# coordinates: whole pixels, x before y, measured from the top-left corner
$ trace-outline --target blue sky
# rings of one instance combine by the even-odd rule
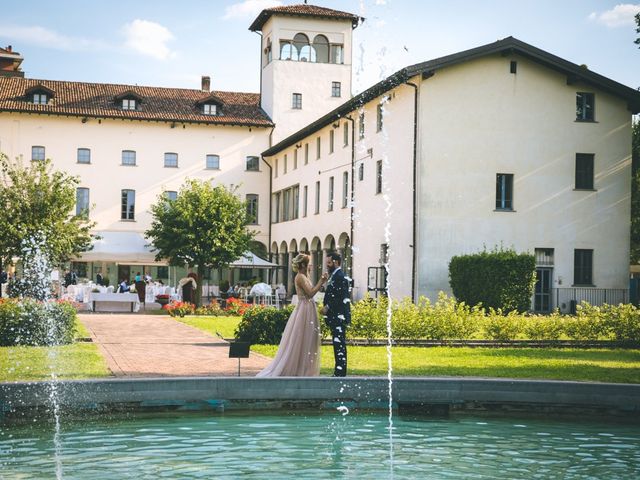
[[[22,0],[4,5],[0,22],[0,47],[10,45],[24,56],[23,69],[29,78],[192,88],[199,88],[201,75],[211,75],[214,90],[259,92],[259,36],[247,29],[261,9],[269,6],[295,4],[303,1],[233,0]],[[633,88],[640,87],[640,50],[633,42],[636,37],[633,15],[640,11],[640,4],[600,0],[464,0],[314,0],[312,4],[352,12],[367,18],[354,32],[354,94],[405,66],[492,42],[510,35],[575,63],[585,64],[592,70]]]

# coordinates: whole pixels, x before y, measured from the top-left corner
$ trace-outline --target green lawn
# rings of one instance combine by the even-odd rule
[[[222,316],[218,317],[214,316],[188,316],[183,318],[174,317],[174,319],[186,324],[192,326],[208,333],[214,336],[217,336],[216,332],[220,333],[223,338],[235,338],[235,330],[239,323],[242,317],[226,317]]]
[[[394,347],[392,351],[393,367],[393,374],[399,376],[462,376],[546,379],[627,383],[640,383],[640,351],[616,349],[562,349],[492,348],[410,347]],[[360,375],[383,376],[387,374],[387,356],[385,347],[364,347],[348,346],[349,375]],[[333,370],[333,350],[331,346],[322,346],[321,375],[330,375]],[[251,350],[273,357],[278,346],[266,345],[252,345]]]

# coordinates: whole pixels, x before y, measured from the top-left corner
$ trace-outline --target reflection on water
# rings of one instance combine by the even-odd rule
[[[388,419],[384,414],[361,412],[344,416],[339,412],[316,414],[296,411],[283,415],[261,413],[212,415],[203,414],[143,416],[106,420],[96,419],[80,422],[64,421],[60,437],[60,456],[65,478],[82,479],[163,478],[232,478],[248,476],[255,478],[389,478]],[[437,479],[447,478],[580,479],[640,479],[640,430],[636,426],[558,421],[464,417],[455,420],[403,417],[394,418],[394,459],[393,474],[396,478]],[[55,478],[55,450],[50,427],[39,425],[4,426],[0,424],[0,479]]]

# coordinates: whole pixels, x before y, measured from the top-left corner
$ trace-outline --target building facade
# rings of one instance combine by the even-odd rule
[[[0,76],[0,150],[11,157],[52,158],[56,167],[81,177],[77,211],[91,204],[91,216],[103,238],[138,239],[150,223],[149,207],[161,195],[175,195],[186,178],[203,179],[233,187],[255,215],[256,248],[283,267],[266,281],[292,284],[288,266],[296,252],[311,252],[314,278],[319,275],[328,251],[339,250],[354,281],[354,299],[387,292],[396,297],[436,297],[439,291],[449,292],[448,264],[452,256],[503,246],[536,254],[539,282],[531,305],[535,310],[570,309],[573,301],[584,299],[595,303],[625,301],[628,281],[631,157],[631,115],[640,111],[640,93],[511,37],[481,47],[404,68],[356,96],[351,97],[352,31],[361,19],[351,14],[309,5],[265,9],[249,28],[261,34],[261,94],[211,91],[208,79],[196,90],[24,79],[16,74],[21,57],[13,62],[11,48],[2,51],[11,74]],[[104,246],[78,260],[91,263],[88,270],[133,268],[155,263],[148,251],[126,252]]]

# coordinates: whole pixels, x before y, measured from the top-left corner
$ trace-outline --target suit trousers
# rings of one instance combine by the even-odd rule
[[[346,327],[342,326],[330,326],[332,337],[332,341],[334,352],[335,367],[333,377],[343,377],[347,375],[347,360],[346,337]]]

